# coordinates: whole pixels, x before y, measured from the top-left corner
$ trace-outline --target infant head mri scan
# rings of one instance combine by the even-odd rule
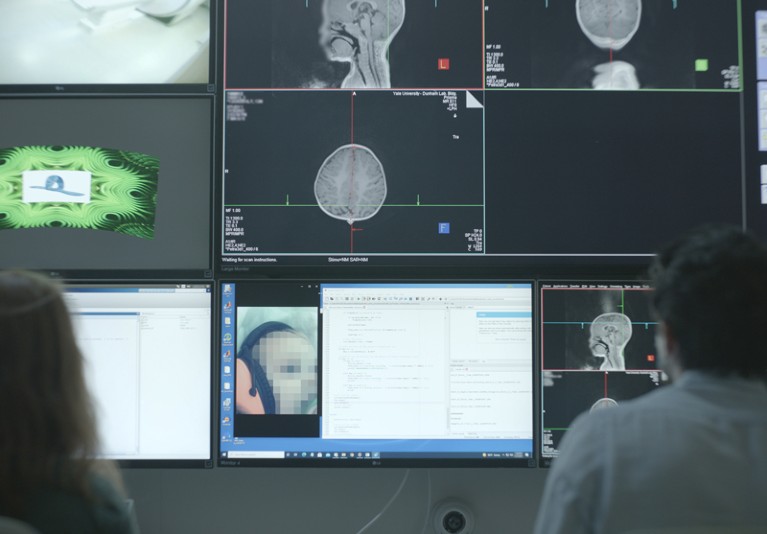
[[[391,91],[303,91],[244,92],[248,103],[240,105],[248,120],[227,120],[226,129],[225,216],[245,232],[228,231],[234,225],[225,223],[224,254],[285,255],[278,261],[320,261],[320,254],[420,254],[482,252],[483,241],[466,238],[483,230],[482,133],[482,110],[466,108],[464,95],[457,92],[411,92],[407,95]],[[459,132],[460,141],[455,140],[451,132]],[[438,222],[449,228],[442,233]]]
[[[600,64],[594,67],[595,76],[592,82],[593,89],[603,89],[634,90],[640,87],[634,66],[626,61],[612,61],[612,51],[619,51],[629,42],[639,28],[642,8],[641,0],[576,0],[576,13],[579,26],[584,33],[593,44],[601,49],[607,49],[611,51],[609,62]]]
[[[591,322],[589,343],[593,356],[605,360],[600,366],[600,370],[621,370],[625,369],[624,349],[631,337],[632,330],[631,321],[624,313],[602,313]]]
[[[375,89],[398,88],[481,88],[483,70],[482,61],[482,0],[293,0],[227,0],[225,9],[226,25],[226,89]]]
[[[365,220],[374,216],[381,208],[386,197],[387,189],[385,174],[381,162],[370,149],[361,145],[350,144],[340,147],[325,159],[318,172],[314,185],[314,191],[317,202],[323,212],[334,218],[344,220],[351,225],[356,221]]]
[[[597,284],[584,285],[572,284],[576,287],[554,287],[543,283],[541,293],[541,331],[542,363],[544,369],[620,371],[629,370],[655,370],[656,364],[654,341],[655,323],[650,314],[647,299],[650,289],[639,286],[610,286]]]
[[[576,0],[575,8],[578,24],[584,33],[595,46],[604,49],[620,50],[629,42],[639,28],[642,9],[642,0]]]
[[[389,45],[402,26],[405,16],[405,0],[324,0],[322,10],[323,22],[319,32],[321,45],[329,60],[350,63],[350,71],[341,84],[342,88],[391,88],[390,70],[388,54]]]
[[[498,88],[559,88],[613,90],[731,90],[738,88],[739,57],[738,2],[727,0],[712,0],[706,3],[665,0],[628,0],[520,1],[486,0],[485,35],[489,49],[486,82],[488,86]]]

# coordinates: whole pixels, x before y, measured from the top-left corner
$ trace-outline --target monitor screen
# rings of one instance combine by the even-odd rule
[[[4,0],[0,6],[0,53],[4,59],[3,68],[0,72],[0,91],[28,91],[65,93],[82,91],[99,92],[131,89],[159,91],[165,90],[207,92],[214,79],[212,74],[211,35],[214,21],[209,0]]]
[[[177,464],[185,466],[211,467],[212,457],[211,423],[212,359],[212,283],[159,284],[147,283],[115,284],[73,283],[65,285],[65,298],[73,319],[77,341],[85,360],[86,381],[94,398],[102,456],[119,461],[125,465]]]
[[[0,116],[4,122],[0,134],[0,261],[0,268],[20,267],[46,271],[67,278],[119,278],[126,275],[202,278],[210,275],[212,222],[213,100],[207,97],[77,98],[0,98]]]
[[[540,281],[540,314],[539,318],[541,386],[541,464],[547,467],[558,454],[559,445],[569,426],[578,415],[585,412],[616,407],[621,403],[653,390],[667,382],[667,375],[658,369],[654,340],[656,324],[649,311],[649,299],[650,287],[644,282],[597,281]]]
[[[225,84],[228,89],[271,89],[420,88],[482,88],[483,50],[482,21],[483,13],[482,0],[439,0],[435,2],[394,0],[353,3],[335,0],[226,0]],[[365,23],[372,31],[362,31]]]
[[[533,419],[533,307],[531,281],[389,282],[294,280],[290,281],[221,281],[220,443],[218,464],[222,466],[479,466],[535,466]]]
[[[222,272],[286,266],[394,266],[455,267],[577,263],[620,265],[643,265],[666,238],[708,221],[767,227],[767,210],[762,203],[757,128],[744,127],[758,116],[754,67],[757,54],[754,9],[743,11],[741,0],[713,0],[709,2],[635,1],[620,20],[593,2],[462,0],[368,2],[255,0],[229,0],[225,3],[223,192],[217,257]]]

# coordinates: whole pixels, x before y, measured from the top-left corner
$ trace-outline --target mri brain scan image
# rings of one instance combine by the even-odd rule
[[[583,32],[592,42],[595,46],[604,49],[620,50],[629,42],[639,28],[642,8],[641,0],[576,0],[576,13],[578,22]]]
[[[345,88],[387,88],[391,87],[388,53],[389,45],[402,26],[405,15],[405,0],[325,0],[323,7],[323,22],[319,31],[319,42],[329,60],[350,63],[350,71],[341,85]]]
[[[373,217],[383,205],[387,192],[386,178],[381,162],[369,148],[356,144],[349,144],[340,147],[325,159],[318,172],[314,185],[315,196],[319,206],[326,214],[334,218],[346,221],[350,224]]]

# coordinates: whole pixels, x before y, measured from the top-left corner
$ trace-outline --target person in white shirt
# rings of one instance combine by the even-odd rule
[[[733,227],[711,224],[682,237],[657,254],[650,270],[653,285],[652,308],[657,320],[656,343],[659,366],[672,379],[672,384],[616,407],[579,416],[564,436],[559,456],[552,464],[536,521],[535,534],[617,533],[665,528],[714,527],[753,527],[755,532],[767,532],[767,361],[764,332],[767,327],[767,248],[753,236]]]

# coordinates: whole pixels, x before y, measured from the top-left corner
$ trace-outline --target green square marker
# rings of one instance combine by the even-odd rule
[[[698,72],[704,72],[708,71],[709,66],[708,59],[696,59],[695,62],[695,71]]]

